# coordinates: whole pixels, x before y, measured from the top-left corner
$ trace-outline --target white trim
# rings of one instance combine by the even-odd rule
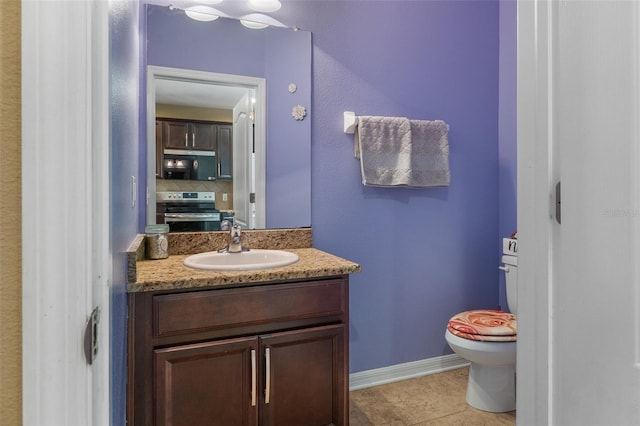
[[[551,354],[551,279],[553,263],[552,239],[555,225],[552,198],[554,184],[558,179],[557,165],[553,164],[554,150],[552,136],[552,77],[553,13],[558,3],[536,1],[518,2],[517,89],[517,157],[517,215],[519,247],[518,284],[517,304],[518,308],[517,399],[518,424],[526,425],[551,424],[552,401],[551,372],[553,368]]]
[[[112,425],[110,418],[111,385],[110,374],[111,342],[110,335],[111,323],[110,284],[112,280],[112,259],[109,247],[110,241],[110,147],[109,38],[109,2],[91,2],[92,16],[90,31],[92,36],[91,47],[91,90],[91,168],[86,173],[91,176],[91,240],[93,259],[91,274],[91,306],[100,308],[100,320],[98,332],[98,352],[90,370],[92,391],[91,411],[92,425]]]
[[[468,366],[469,362],[456,354],[442,356],[399,364],[350,374],[349,379],[349,391],[375,386],[437,373]]]
[[[111,270],[108,249],[108,97],[108,8],[95,2],[44,2],[22,1],[22,81],[28,83],[22,85],[22,169],[30,171],[22,175],[22,233],[23,375],[22,400],[24,424],[109,424],[109,367],[108,324],[109,300],[107,288]],[[88,367],[83,350],[84,329],[95,302],[103,312],[99,358],[92,367]]]

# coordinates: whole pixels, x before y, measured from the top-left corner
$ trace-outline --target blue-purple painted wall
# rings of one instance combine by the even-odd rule
[[[363,272],[351,276],[350,370],[356,372],[452,353],[443,338],[448,317],[465,309],[505,306],[499,285],[500,238],[515,230],[515,1],[342,1],[312,0],[283,2],[283,8],[275,14],[283,22],[313,32],[312,100],[309,118],[311,123],[312,222],[315,247],[361,263]],[[420,119],[444,119],[450,126],[451,185],[446,188],[420,189],[390,189],[362,187],[358,163],[353,157],[352,137],[342,132],[342,114],[347,109],[362,115],[404,116]],[[115,386],[113,394],[122,394],[125,388]],[[113,202],[122,203],[125,197],[121,194]],[[120,213],[122,227],[128,214]],[[123,340],[116,329],[114,340]],[[113,181],[114,189],[123,183]],[[122,154],[130,151],[120,146]]]
[[[112,270],[110,310],[111,323],[109,328],[111,345],[110,363],[111,383],[111,424],[124,426],[126,409],[127,310],[127,265],[126,250],[138,232],[137,222],[138,206],[133,207],[131,201],[131,177],[134,176],[139,182],[139,155],[145,155],[139,151],[138,136],[140,125],[138,116],[139,100],[138,78],[139,72],[139,5],[135,2],[110,2],[110,99],[111,111],[110,134],[110,184],[111,188],[110,201],[110,251],[112,258]]]
[[[499,131],[498,185],[499,195],[499,253],[502,253],[501,238],[510,236],[517,228],[516,214],[517,210],[516,184],[517,172],[517,71],[516,67],[517,59],[517,2],[513,0],[501,0],[500,5],[500,58]],[[499,301],[504,310],[507,306],[504,274],[500,274]]]
[[[312,219],[315,247],[361,263],[362,272],[351,277],[350,370],[356,372],[452,353],[443,338],[447,321],[453,314],[467,309],[496,307],[499,303],[498,242],[499,198],[498,173],[499,31],[499,3],[495,1],[311,1],[287,3],[282,20],[313,32]],[[418,189],[381,189],[362,186],[358,163],[353,157],[352,137],[342,132],[342,113],[347,109],[362,115],[404,116],[419,119],[443,119],[449,124],[451,184],[448,188]]]

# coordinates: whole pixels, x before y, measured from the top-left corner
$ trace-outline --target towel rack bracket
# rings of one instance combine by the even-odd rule
[[[344,111],[344,133],[349,134],[354,134],[358,122],[358,118],[357,117],[353,111]]]

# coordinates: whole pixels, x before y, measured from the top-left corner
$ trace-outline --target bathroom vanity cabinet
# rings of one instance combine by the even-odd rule
[[[176,290],[137,292],[129,293],[129,350],[128,425],[225,425],[348,425],[348,274],[314,279]]]

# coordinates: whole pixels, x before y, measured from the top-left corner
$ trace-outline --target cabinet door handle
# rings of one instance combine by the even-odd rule
[[[558,181],[555,188],[555,199],[556,197],[555,207],[556,219],[559,224],[561,224],[561,181]]]
[[[188,134],[189,133],[185,132],[185,147],[188,147]]]
[[[270,348],[266,348],[265,351],[266,374],[265,389],[265,404],[269,404],[270,400],[270,385],[271,377],[270,379],[271,373],[271,366],[270,368],[271,361],[270,352]]]
[[[252,374],[251,381],[252,381],[251,388],[251,405],[254,406],[256,405],[257,376],[256,365],[256,352],[254,348],[251,352],[251,376]]]
[[[196,130],[194,127],[192,135],[192,148],[195,148],[195,140]]]

